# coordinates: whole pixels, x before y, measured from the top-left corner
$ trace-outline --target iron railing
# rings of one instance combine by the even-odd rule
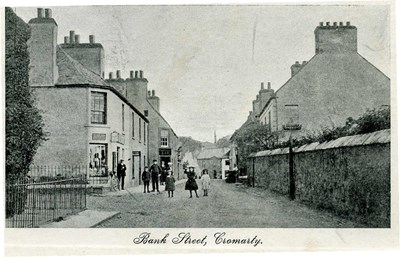
[[[37,227],[48,222],[62,220],[65,216],[76,213],[86,209],[86,190],[88,182],[86,170],[78,166],[59,166],[55,167],[45,166],[36,166],[30,168],[30,172],[24,177],[11,181],[6,181],[6,227],[20,228],[27,227]]]

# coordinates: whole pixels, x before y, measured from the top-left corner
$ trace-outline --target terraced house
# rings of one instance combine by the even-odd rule
[[[90,35],[87,43],[80,43],[80,36],[71,30],[69,36],[65,36],[63,44],[57,44],[58,28],[56,21],[52,18],[51,9],[45,9],[39,8],[37,17],[30,20],[31,37],[28,43],[30,56],[30,85],[37,99],[38,106],[43,112],[45,129],[48,133],[48,140],[39,148],[34,160],[35,165],[61,166],[70,165],[85,166],[89,176],[96,177],[103,177],[106,182],[108,171],[116,171],[116,167],[119,160],[124,160],[127,168],[126,186],[132,186],[141,184],[141,173],[144,167],[149,164],[149,159],[155,158],[159,159],[163,156],[169,157],[166,161],[173,161],[177,166],[177,137],[170,126],[154,107],[150,104],[156,98],[155,94],[148,96],[147,91],[147,80],[143,78],[143,72],[136,72],[136,77],[126,81],[129,85],[122,90],[114,82],[119,80],[104,80],[105,51],[101,43],[96,43],[94,35]],[[169,149],[168,153],[160,150]],[[162,138],[167,138],[164,144]]]

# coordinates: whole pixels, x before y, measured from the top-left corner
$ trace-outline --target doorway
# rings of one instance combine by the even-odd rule
[[[141,168],[141,152],[139,151],[133,151],[132,154],[132,180],[138,179],[137,180],[139,185],[143,184],[142,183],[141,176],[142,175]],[[133,183],[134,185],[134,182]]]

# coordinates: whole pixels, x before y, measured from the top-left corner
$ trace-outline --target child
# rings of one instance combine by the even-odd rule
[[[146,189],[147,189],[147,193],[150,193],[149,189],[150,177],[150,172],[148,171],[148,167],[146,167],[148,166],[144,167],[144,172],[142,174],[142,180],[144,183],[144,193],[146,193]]]
[[[172,175],[171,169],[169,172],[168,170],[168,175],[165,180],[165,190],[168,191],[168,197],[173,197],[173,193],[175,189],[175,179]]]
[[[204,196],[208,196],[208,191],[210,188],[210,178],[208,174],[208,170],[206,169],[204,169],[203,172],[201,179],[202,189],[203,187],[204,192]]]

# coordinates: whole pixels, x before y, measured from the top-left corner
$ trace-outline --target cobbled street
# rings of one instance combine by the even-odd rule
[[[212,180],[211,190],[208,197],[204,197],[202,191],[199,189],[199,198],[189,198],[189,192],[184,190],[184,183],[177,184],[173,199],[168,197],[167,192],[160,188],[161,194],[151,193],[144,194],[138,187],[123,194],[113,193],[103,196],[88,196],[88,208],[95,210],[105,210],[120,211],[119,215],[98,225],[98,227],[119,228],[136,228],[140,227],[177,228],[191,227],[195,228],[218,227],[236,228],[243,227],[274,228],[342,228],[363,227],[362,225],[340,218],[330,213],[313,209],[297,201],[291,201],[285,197],[260,188],[251,188],[240,185],[230,184],[217,180]]]

